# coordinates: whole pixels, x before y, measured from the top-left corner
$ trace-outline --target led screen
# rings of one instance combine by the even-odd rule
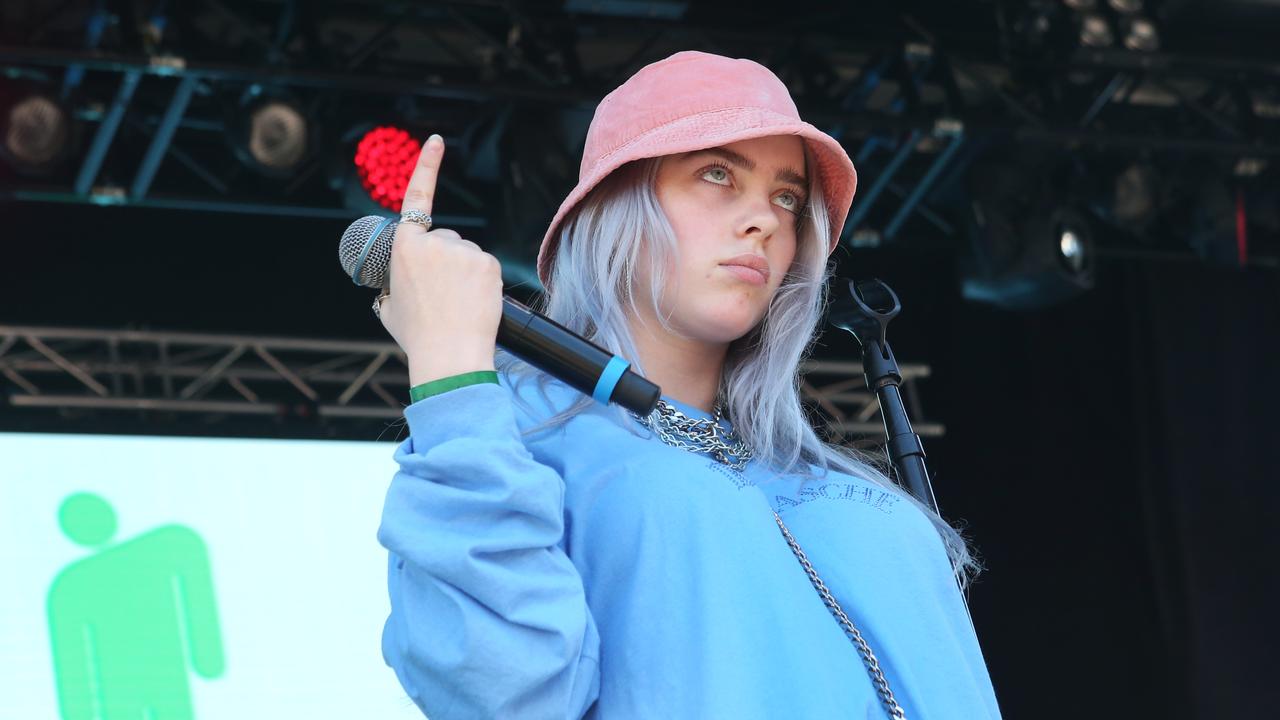
[[[0,669],[0,718],[333,718],[421,718],[380,656],[380,629],[389,609],[385,589],[386,556],[375,540],[382,502],[395,467],[392,443],[178,438],[89,435],[0,433]]]

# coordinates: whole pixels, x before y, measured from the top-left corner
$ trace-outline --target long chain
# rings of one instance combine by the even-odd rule
[[[895,720],[905,720],[905,712],[897,702],[877,659],[869,645],[822,580],[795,539],[789,531],[778,513],[774,512],[776,522],[792,551],[802,566],[824,603],[861,654],[872,681],[891,718]]]
[[[723,406],[718,403],[712,419],[701,419],[689,417],[664,400],[659,399],[656,409],[647,418],[632,413],[635,418],[658,435],[665,444],[699,453],[708,453],[717,461],[741,471],[753,456],[753,450],[731,430],[726,432],[719,424],[723,414]],[[789,531],[778,513],[774,512],[776,522],[785,539],[826,606],[860,653],[873,683],[892,720],[905,720],[905,713],[896,700],[876,657],[868,644],[822,580],[794,537]]]

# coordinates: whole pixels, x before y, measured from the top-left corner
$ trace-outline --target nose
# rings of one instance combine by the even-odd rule
[[[738,232],[743,237],[757,237],[761,239],[768,239],[778,230],[780,222],[771,199],[767,197],[744,196],[742,213],[738,222]]]

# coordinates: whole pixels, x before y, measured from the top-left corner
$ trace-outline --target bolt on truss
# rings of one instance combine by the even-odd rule
[[[0,385],[14,411],[49,408],[113,411],[133,410],[220,415],[265,415],[300,418],[397,420],[407,402],[408,373],[405,355],[394,343],[384,342],[194,333],[15,326],[0,326]],[[802,389],[806,400],[822,409],[832,441],[871,445],[883,431],[877,399],[866,389],[860,362],[816,361],[805,362]],[[941,436],[943,425],[923,420],[915,381],[931,374],[928,365],[902,365],[903,383],[920,436]]]

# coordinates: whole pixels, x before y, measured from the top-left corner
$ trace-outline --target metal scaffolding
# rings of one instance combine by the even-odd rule
[[[1056,3],[1036,3],[1006,19],[1002,2],[982,12],[937,8],[925,22],[896,8],[824,7],[822,23],[776,27],[761,9],[734,7],[735,23],[686,3],[618,3],[359,2],[279,3],[255,13],[217,3],[193,11],[126,18],[110,4],[71,2],[50,13],[35,5],[13,12],[11,36],[0,37],[0,68],[19,90],[56,99],[82,137],[57,172],[0,182],[0,202],[109,205],[318,218],[353,218],[352,204],[369,202],[352,189],[348,154],[359,125],[382,116],[445,135],[455,171],[441,177],[440,226],[466,228],[484,243],[503,244],[504,266],[531,279],[533,258],[512,231],[551,217],[561,190],[571,186],[588,114],[602,94],[647,62],[677,48],[706,47],[736,56],[762,57],[788,82],[804,116],[844,144],[872,184],[859,191],[842,236],[852,247],[887,245],[925,234],[955,248],[971,203],[949,199],[972,163],[990,148],[1013,145],[1069,156],[1111,180],[1134,162],[1162,161],[1180,178],[1225,177],[1246,186],[1280,158],[1280,67],[1266,59],[1209,57],[1166,49],[1138,52],[1123,47],[1059,46],[1041,35],[1067,31],[1073,19]],[[236,123],[259,92],[294,98],[316,134],[307,159],[288,177],[267,183],[232,158]],[[1246,206],[1246,213],[1267,218],[1275,203],[1268,194]],[[1136,245],[1107,251],[1152,254],[1154,249]]]
[[[148,411],[158,426],[168,414],[202,413],[206,420],[246,415],[273,416],[297,422],[396,421],[407,403],[408,376],[404,353],[392,342],[382,342],[195,333],[16,326],[0,326],[0,373],[10,416],[50,409],[81,409],[95,412]],[[876,397],[866,389],[860,363],[816,360],[804,364],[802,389],[805,401],[817,405],[832,441],[861,445],[876,444],[883,434]],[[931,374],[928,365],[905,364],[901,367],[906,395],[920,436],[941,436],[945,430],[940,423],[924,421],[916,381]]]

